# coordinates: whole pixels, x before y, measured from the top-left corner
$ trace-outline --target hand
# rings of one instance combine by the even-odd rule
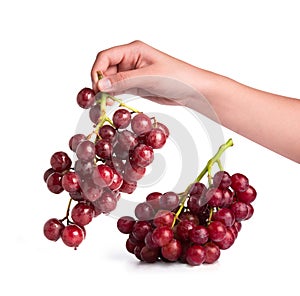
[[[99,52],[92,68],[91,73],[94,91],[100,91],[107,92],[115,95],[125,93],[136,95],[155,101],[161,104],[176,105],[182,105],[186,106],[188,101],[192,98],[199,96],[199,92],[192,86],[193,76],[196,68],[184,62],[174,58],[140,41],[135,41],[125,45],[118,46]],[[104,78],[98,79],[98,72],[103,74]]]

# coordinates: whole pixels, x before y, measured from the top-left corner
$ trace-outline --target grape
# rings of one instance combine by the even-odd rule
[[[139,203],[135,208],[135,216],[140,220],[152,220],[155,214],[155,212],[151,205],[149,203],[145,202],[141,203]]]
[[[179,197],[175,192],[169,191],[171,192],[167,192],[161,195],[159,202],[160,204],[160,208],[162,209],[169,210],[173,210],[177,208],[179,204]]]
[[[141,252],[144,246],[145,245],[137,245],[134,249],[134,254],[136,257],[138,259],[142,261]]]
[[[134,225],[133,227],[132,234],[134,238],[140,241],[144,240],[148,232],[152,230],[151,224],[149,222],[145,221],[137,221]]]
[[[230,208],[234,214],[235,218],[236,221],[238,222],[243,220],[247,217],[248,213],[248,209],[247,204],[246,204],[242,202],[234,202],[230,207]]]
[[[199,218],[195,215],[188,211],[184,211],[186,212],[181,212],[179,216],[179,221],[183,221],[186,220],[192,222],[194,226],[200,225],[199,224]]]
[[[51,167],[52,168],[50,168],[45,171],[43,176],[44,182],[47,182],[47,178],[53,173],[56,171]]]
[[[253,202],[256,198],[257,194],[256,190],[250,184],[249,186],[245,191],[241,192],[237,192],[236,195],[237,199],[242,202],[249,204]]]
[[[79,143],[76,150],[76,154],[78,158],[79,159],[88,162],[93,160],[95,156],[95,147],[94,143],[88,140],[84,140]]]
[[[244,220],[248,220],[249,219],[253,216],[254,212],[254,209],[252,205],[250,204],[246,204],[248,209],[248,211],[247,215],[244,219]]]
[[[145,134],[149,132],[152,128],[152,125],[151,120],[148,116],[143,113],[139,113],[133,117],[131,121],[131,127],[134,133],[138,135]]]
[[[218,245],[221,250],[225,250],[231,247],[233,244],[235,240],[235,237],[233,233],[228,229],[226,229],[226,233],[224,237],[221,241],[218,242],[214,242]]]
[[[157,122],[156,123],[155,127],[163,131],[167,139],[169,136],[170,132],[166,125],[162,124],[164,123]]]
[[[121,175],[116,169],[112,168],[113,174],[113,178],[112,182],[109,186],[109,190],[110,189],[114,191],[119,190],[121,187],[123,183],[123,179]]]
[[[62,186],[62,174],[55,172],[48,177],[46,182],[48,190],[55,194],[58,194],[64,191],[64,189]]]
[[[232,191],[228,188],[224,189],[223,190],[223,206],[226,207],[230,206],[233,202],[234,198],[234,192]]]
[[[195,182],[197,183],[193,183],[190,187],[189,192],[190,196],[202,197],[203,196],[206,194],[207,190],[206,186],[203,183],[199,182]]]
[[[82,193],[83,198],[87,201],[89,201],[93,202],[99,199],[103,192],[103,188],[98,186],[91,181],[86,182],[82,183],[81,187]]]
[[[152,147],[149,146],[144,144],[140,144],[133,150],[132,157],[132,163],[137,166],[144,167],[145,167],[149,165],[153,162],[154,158],[154,153]]]
[[[129,238],[126,240],[126,248],[128,252],[134,254],[134,250],[137,245]]]
[[[141,179],[145,174],[146,172],[146,168],[144,167],[138,166],[133,164],[133,166],[130,161],[127,161],[124,168],[124,172],[123,176],[126,180],[131,181],[137,181]]]
[[[64,224],[59,220],[55,218],[52,218],[48,220],[44,225],[43,231],[45,236],[48,240],[55,241],[56,241],[60,238],[62,230],[64,229]]]
[[[72,224],[65,226],[61,234],[62,242],[63,240],[64,244],[70,247],[74,247],[76,249],[82,242],[84,238],[84,230],[79,226],[75,224]]]
[[[102,139],[111,140],[113,139],[116,133],[115,127],[114,129],[111,125],[103,125],[99,130],[99,134]]]
[[[71,151],[76,152],[77,147],[80,142],[86,139],[86,136],[83,134],[76,134],[72,136],[69,141],[69,146],[70,150],[73,150]]]
[[[74,168],[75,172],[84,180],[92,179],[91,178],[91,176],[93,172],[95,167],[93,162],[91,161],[86,161],[79,159],[75,161]]]
[[[236,226],[234,224],[233,226],[227,227],[227,230],[231,231],[235,239],[236,239],[238,235],[238,231]]]
[[[241,192],[246,191],[249,185],[249,181],[247,177],[245,175],[238,173],[231,175],[231,185],[232,189],[238,192]]]
[[[213,183],[214,187],[219,187],[220,189],[224,189],[229,187],[231,184],[231,178],[228,172],[224,171],[219,171],[214,175],[213,179]]]
[[[228,208],[222,208],[217,211],[218,212],[213,213],[212,219],[216,221],[218,221],[222,222],[225,226],[229,227],[233,225],[235,221],[235,216],[233,212],[233,211]]]
[[[150,205],[151,203],[152,208],[156,211],[160,209],[160,203],[159,201],[162,194],[163,193],[157,192],[153,192],[149,194],[146,196],[146,200]]]
[[[96,208],[101,209],[99,210],[103,213],[109,213],[115,209],[117,205],[117,198],[115,194],[111,191],[104,190],[100,197],[93,203],[95,207]]]
[[[95,184],[101,187],[106,187],[111,185],[113,181],[114,173],[112,169],[108,166],[104,164],[100,164],[94,169],[93,176],[93,180]]]
[[[132,232],[134,224],[135,224],[135,219],[133,217],[129,216],[123,216],[119,218],[117,222],[117,227],[120,232],[126,234],[128,234]]]
[[[124,130],[120,132],[119,132],[117,137],[118,143],[119,147],[120,145],[120,150],[123,151],[127,152],[127,156],[128,155],[128,151],[131,150],[138,145],[138,143],[137,136],[132,132],[128,130]],[[114,152],[117,153],[117,148],[115,145],[114,150]]]
[[[83,88],[82,91],[81,89],[77,95],[77,102],[80,107],[86,109],[90,108],[95,102],[95,93],[92,89],[88,88]]]
[[[181,254],[182,250],[181,242],[180,241],[176,239],[172,239],[169,243],[161,248],[161,253],[163,257],[169,261],[173,262],[178,260]]]
[[[80,178],[76,172],[67,172],[67,173],[63,175],[62,180],[62,187],[68,192],[75,192],[80,190]]]
[[[216,188],[212,187],[213,188],[209,188],[206,193],[206,200],[207,200],[209,205],[215,207],[221,207],[223,204],[223,193],[221,189],[220,188]]]
[[[205,249],[205,258],[204,262],[210,264],[214,263],[215,262],[219,259],[220,255],[221,254],[220,249],[216,244],[212,242],[208,242],[204,247]]]
[[[216,242],[220,241],[225,237],[226,233],[226,228],[224,224],[218,221],[212,221],[207,227],[207,229],[209,233],[209,237],[212,241]]]
[[[92,106],[89,110],[89,116],[90,120],[94,123],[97,124],[100,117],[101,113],[100,105],[98,104],[96,104]]]
[[[119,191],[129,194],[132,194],[135,190],[137,186],[137,182],[135,181],[130,181],[130,182],[125,180],[124,178],[123,181],[123,182],[120,188],[119,187]]]
[[[95,151],[96,155],[102,159],[110,159],[112,155],[113,148],[110,140],[105,139],[101,139],[97,141],[95,145]]]
[[[189,238],[193,243],[200,244],[205,244],[209,239],[209,233],[206,227],[201,225],[196,225],[198,226],[195,226],[188,232]]]
[[[166,142],[166,136],[164,132],[160,129],[156,128],[153,128],[146,136],[145,143],[149,146],[150,146],[154,149],[158,149],[163,147]]]
[[[152,237],[153,242],[157,244],[160,247],[162,247],[168,244],[172,240],[174,235],[172,229],[169,227],[165,226],[161,226],[161,227],[156,228],[153,230]]]
[[[73,208],[71,214],[72,219],[76,224],[80,226],[84,226],[90,223],[92,220],[94,216],[94,207],[92,204],[84,202],[78,202]]]
[[[144,241],[146,246],[151,249],[159,248],[159,246],[155,243],[153,242],[152,235],[152,231],[149,231],[146,235]]]
[[[182,220],[184,221],[180,221],[177,225],[176,232],[176,237],[182,241],[187,241],[189,238],[189,232],[194,228],[194,224],[191,222],[187,220]]]
[[[131,121],[131,113],[126,109],[119,109],[114,112],[112,119],[114,126],[118,129],[123,129],[129,126],[129,125]]]
[[[60,152],[56,152],[51,156],[50,161],[51,166],[55,172],[62,172],[70,169],[72,162],[67,153],[66,153],[62,151],[58,151]]]
[[[143,246],[141,250],[140,251],[140,257],[142,261],[144,261],[148,263],[153,263],[157,261],[158,259],[159,253],[159,249],[157,248],[153,249],[146,246]]]
[[[191,213],[197,215],[198,215],[202,212],[204,208],[204,204],[205,204],[201,198],[202,197],[200,197],[196,195],[191,195],[188,200],[187,202],[187,206]]]
[[[164,226],[171,227],[173,223],[174,219],[174,215],[171,211],[165,210],[159,210],[155,215],[153,219],[153,224],[157,227]]]
[[[186,252],[186,260],[188,264],[194,266],[202,264],[205,260],[206,253],[204,247],[200,245],[196,245],[196,244],[189,247]]]

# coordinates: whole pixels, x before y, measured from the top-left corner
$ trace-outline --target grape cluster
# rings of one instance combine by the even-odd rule
[[[72,163],[70,156],[64,151],[55,152],[50,159],[50,168],[45,171],[44,178],[48,189],[55,194],[59,194],[66,190],[70,197],[65,217],[61,219],[51,218],[44,225],[44,234],[49,240],[56,241],[60,238],[68,246],[77,248],[85,237],[85,226],[101,213],[108,214],[116,208],[121,193],[132,194],[137,187],[137,183],[145,174],[147,167],[154,161],[154,150],[163,147],[169,135],[169,130],[165,125],[125,104],[120,100],[102,92],[99,99],[93,90],[89,88],[84,88],[77,94],[77,104],[84,109],[89,109],[89,116],[94,125],[94,129],[89,135],[75,134],[69,140],[68,145],[76,160]],[[106,114],[107,98],[112,99],[120,104],[118,109],[114,112],[111,118]],[[76,205],[71,208],[71,201],[76,201]]]
[[[245,175],[238,173],[231,175],[223,170],[218,170],[213,176],[209,175],[209,182],[207,186],[199,181],[193,182],[184,193],[167,192],[163,193],[153,192],[149,194],[144,202],[138,204],[135,209],[135,218],[131,216],[124,216],[118,219],[117,227],[120,232],[128,235],[126,242],[126,248],[128,252],[134,254],[139,260],[150,263],[161,261],[173,262],[177,261],[194,266],[204,263],[212,264],[220,257],[221,251],[230,248],[235,241],[242,226],[242,222],[251,218],[255,210],[251,204],[256,198],[256,191]]]

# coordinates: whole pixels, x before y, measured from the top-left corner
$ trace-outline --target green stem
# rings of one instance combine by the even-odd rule
[[[185,201],[187,200],[188,196],[186,195],[182,201],[180,206],[176,213],[175,214],[171,228],[173,228],[181,212],[184,207]]]
[[[211,176],[211,172],[212,166],[216,163],[220,163],[220,158],[224,151],[228,148],[234,145],[232,139],[229,139],[225,144],[221,145],[216,154],[209,160],[204,168],[198,176],[193,183],[200,182],[200,181],[206,173],[210,174]]]
[[[104,93],[101,94],[100,105],[100,116],[97,124],[94,130],[94,133],[98,134],[99,130],[103,125],[106,121],[113,125],[110,119],[107,115],[106,110],[106,101],[108,97],[108,94]]]
[[[178,210],[175,214],[172,226],[173,228],[180,214],[189,195],[188,196],[191,187],[194,183],[199,182],[203,178],[206,173],[208,173],[208,181],[210,186],[212,182],[212,176],[211,171],[212,167],[216,162],[221,170],[223,170],[223,168],[220,161],[220,158],[226,149],[234,145],[232,139],[229,139],[226,143],[220,146],[216,154],[209,160],[204,168],[200,173],[196,179],[188,186],[184,192],[180,194],[180,206]],[[210,212],[210,216],[209,220],[210,220],[213,212],[212,213],[212,209]]]
[[[122,100],[110,95],[108,95],[109,98],[116,102],[118,102],[120,107],[124,107],[128,109],[129,110],[130,110],[135,113],[141,113],[140,111],[124,103]]]

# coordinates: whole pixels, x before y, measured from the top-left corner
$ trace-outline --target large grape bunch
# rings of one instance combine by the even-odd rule
[[[69,199],[66,214],[63,218],[50,218],[44,225],[43,231],[46,238],[52,241],[56,241],[60,239],[68,246],[76,249],[82,242],[86,234],[85,227],[96,217],[102,213],[108,214],[115,209],[121,193],[132,194],[136,188],[138,181],[145,175],[147,168],[154,160],[154,150],[162,148],[169,136],[169,130],[165,125],[137,110],[125,104],[122,100],[104,93],[96,94],[91,88],[84,88],[77,94],[77,104],[84,109],[89,109],[89,116],[94,126],[90,134],[78,134],[72,135],[68,142],[71,153],[76,154],[73,162],[67,152],[57,151],[50,158],[50,167],[44,172],[44,180],[49,190],[56,195],[60,194],[64,191],[68,193]],[[115,101],[120,105],[110,118],[106,112],[108,99]]]
[[[242,222],[251,218],[254,212],[252,204],[258,194],[245,175],[238,173],[231,175],[223,169],[219,158],[227,148],[234,144],[230,138],[226,143],[221,146],[216,154],[207,164],[196,179],[181,193],[176,193],[172,191],[162,193],[158,192],[153,192],[149,194],[144,202],[138,204],[135,209],[135,218],[131,216],[124,216],[118,219],[117,226],[120,232],[128,235],[125,246],[128,252],[134,254],[137,259],[150,263],[161,261],[173,262],[177,261],[194,266],[204,263],[211,264],[218,260],[222,251],[231,247],[235,241],[242,226]],[[220,169],[212,176],[212,167],[216,162]],[[208,186],[200,181],[206,173],[208,177]]]

